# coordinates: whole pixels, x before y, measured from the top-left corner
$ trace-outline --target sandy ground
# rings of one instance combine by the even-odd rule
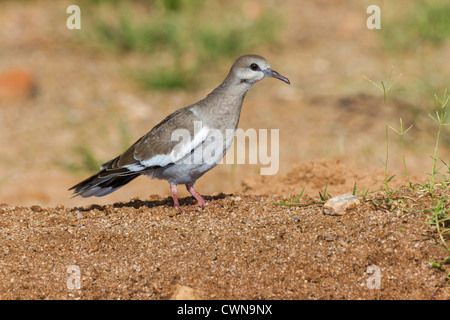
[[[70,208],[13,207],[0,205],[1,238],[0,299],[169,299],[181,285],[193,290],[184,298],[222,299],[450,299],[450,288],[444,280],[444,272],[430,267],[430,260],[440,261],[444,251],[437,246],[437,237],[430,227],[422,222],[423,214],[408,210],[418,204],[417,193],[407,192],[401,195],[412,199],[393,210],[383,205],[378,207],[370,201],[364,201],[341,216],[324,215],[322,204],[310,204],[318,199],[303,198],[299,206],[292,207],[273,205],[282,200],[279,196],[269,195],[252,196],[240,193],[229,195],[222,194],[208,199],[223,206],[208,205],[205,210],[197,210],[190,198],[183,198],[181,204],[192,212],[183,213],[173,210],[171,199],[155,196],[146,201],[138,200],[108,205]],[[421,201],[428,201],[426,195]]]
[[[380,190],[384,172],[379,160],[385,156],[385,122],[397,128],[400,116],[406,125],[414,124],[402,148],[399,137],[390,130],[389,174],[396,174],[391,186],[398,188],[408,182],[403,176],[402,153],[406,155],[409,174],[414,182],[422,183],[428,177],[437,129],[427,115],[433,111],[432,94],[429,100],[415,90],[419,81],[444,84],[450,65],[439,62],[448,58],[450,46],[446,45],[439,50],[419,49],[419,53],[389,54],[381,49],[376,34],[365,27],[367,1],[305,2],[287,1],[283,10],[284,24],[276,44],[257,52],[269,59],[273,68],[290,78],[291,87],[269,78],[258,84],[247,95],[240,121],[241,129],[279,129],[279,172],[273,176],[260,176],[261,165],[221,165],[204,176],[196,185],[198,191],[222,207],[209,206],[203,211],[196,209],[184,188],[180,188],[183,206],[194,210],[183,214],[174,210],[167,183],[140,178],[118,192],[101,199],[71,199],[68,188],[87,177],[89,172],[69,169],[83,162],[80,146],[89,146],[98,160],[104,162],[122,152],[121,124],[131,144],[170,112],[200,99],[225,77],[232,60],[207,77],[204,86],[192,91],[144,92],[123,75],[122,66],[138,63],[127,56],[106,55],[78,46],[59,15],[68,5],[63,1],[50,6],[48,1],[27,2],[25,6],[8,0],[0,5],[1,39],[0,72],[16,69],[26,70],[32,80],[14,79],[31,94],[0,100],[0,299],[169,299],[180,285],[192,288],[196,297],[209,299],[450,299],[450,287],[443,271],[431,267],[430,260],[439,261],[445,255],[432,228],[422,222],[427,217],[413,208],[431,208],[433,201],[419,191],[403,191],[411,200],[391,206],[377,205],[368,199],[342,216],[323,215],[323,204],[311,204],[325,188],[333,196],[352,192],[356,181],[358,196],[363,189]],[[387,109],[383,107],[383,97],[361,75],[384,80],[393,64],[402,73],[401,88],[413,88],[404,94],[389,97]],[[304,186],[306,190],[300,206],[280,206],[272,204],[299,194]],[[440,156],[449,159],[449,132],[442,132]],[[73,288],[68,282],[73,276],[67,269],[80,271],[80,289]],[[371,265],[379,271],[380,287],[371,289],[372,280]],[[373,194],[369,197],[378,203],[380,195]],[[449,190],[441,190],[442,198]]]

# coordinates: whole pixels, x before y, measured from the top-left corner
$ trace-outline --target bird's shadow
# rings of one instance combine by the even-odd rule
[[[136,199],[126,202],[121,202],[112,204],[112,208],[130,208],[139,209],[144,207],[149,209],[157,207],[161,207],[166,206],[172,208],[174,204],[172,197],[168,197],[160,200],[144,200]],[[88,212],[92,210],[106,211],[111,209],[111,205],[102,205],[94,204],[87,207],[77,208],[72,209],[74,210],[84,212]],[[179,202],[181,206],[192,206],[196,204],[196,200],[192,197],[187,197],[179,198]],[[233,195],[221,193],[215,196],[204,196],[204,199],[208,202],[224,199]]]

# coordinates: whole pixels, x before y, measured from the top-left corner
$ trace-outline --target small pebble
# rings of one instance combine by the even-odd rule
[[[344,214],[346,209],[352,206],[357,205],[361,202],[359,200],[356,196],[349,194],[344,194],[332,198],[325,203],[323,209],[324,214],[333,215],[342,215]]]
[[[31,210],[34,212],[38,212],[42,211],[42,208],[41,207],[37,205],[33,205],[32,207],[31,205]]]
[[[190,287],[181,285],[176,285],[173,293],[169,299],[170,300],[198,300],[202,299],[202,298],[198,291]]]

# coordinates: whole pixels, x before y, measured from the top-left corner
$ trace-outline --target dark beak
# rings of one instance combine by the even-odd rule
[[[267,77],[272,77],[280,80],[288,84],[290,84],[290,80],[280,74],[276,71],[269,68],[269,69],[264,70],[264,75]]]

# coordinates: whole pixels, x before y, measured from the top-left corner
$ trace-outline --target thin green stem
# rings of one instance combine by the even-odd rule
[[[387,127],[385,128],[386,134],[386,148],[385,167],[385,176],[386,192],[389,193],[388,178],[388,174],[387,170],[388,170],[389,150],[389,140],[388,129],[388,125],[387,121],[385,125]]]
[[[436,171],[437,157],[439,145],[441,129],[442,125],[440,122],[437,135],[435,148],[434,152],[433,159],[432,169],[430,177],[430,192],[433,188],[435,183],[435,175]]]

